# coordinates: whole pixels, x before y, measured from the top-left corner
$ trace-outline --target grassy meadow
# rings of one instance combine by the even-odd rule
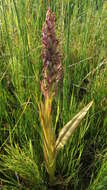
[[[0,189],[7,190],[51,190],[55,189],[60,190],[107,190],[107,4],[106,0],[16,0],[0,0]],[[61,53],[61,61],[63,69],[63,73],[62,82],[58,90],[58,93],[52,105],[52,125],[57,138],[59,132],[64,125],[69,121],[86,105],[93,99],[93,104],[89,111],[77,129],[68,142],[58,154],[56,164],[56,172],[55,170],[56,183],[51,186],[49,182],[49,177],[46,171],[42,146],[42,131],[40,122],[38,106],[43,98],[40,87],[40,83],[42,76],[42,69],[43,65],[41,53],[42,51],[42,26],[45,21],[46,13],[49,6],[56,15],[55,31],[59,44],[59,49]]]

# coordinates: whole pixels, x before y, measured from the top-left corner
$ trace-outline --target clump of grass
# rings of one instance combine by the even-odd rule
[[[106,148],[104,152],[106,153],[104,155],[99,155],[100,158],[102,156],[104,158],[100,160],[102,160],[101,168],[99,169],[98,170],[98,174],[96,178],[95,180],[94,178],[94,181],[89,187],[90,190],[92,189],[92,190],[96,189],[101,190],[103,189],[106,190],[107,186],[107,153],[106,155],[107,151]]]
[[[21,149],[18,145],[12,146],[7,146],[5,149],[5,155],[2,155],[1,157],[0,166],[3,168],[2,173],[3,175],[8,177],[8,181],[9,179],[9,174],[11,170],[13,173],[13,178],[15,182],[16,180],[16,185],[19,186],[19,187],[24,185],[23,183],[25,183],[25,187],[29,182],[29,184],[32,188],[33,187],[36,185],[37,187],[41,186],[43,182],[41,177],[40,174],[40,167],[39,169],[37,165],[35,160],[34,162],[34,158],[32,146],[31,142],[30,141],[29,145],[30,146],[23,149]],[[10,181],[10,184],[12,184],[12,181]],[[1,181],[3,180],[1,176]],[[9,181],[8,182],[9,184]]]

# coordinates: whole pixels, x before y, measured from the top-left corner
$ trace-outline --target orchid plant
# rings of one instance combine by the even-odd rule
[[[50,181],[52,184],[55,178],[56,159],[57,155],[61,148],[63,148],[66,143],[69,139],[73,133],[92,105],[92,101],[86,106],[76,115],[74,116],[72,120],[67,123],[61,130],[57,139],[55,141],[55,133],[53,129],[52,128],[52,113],[51,115],[52,108],[52,104],[53,100],[57,94],[58,84],[60,81],[62,77],[62,71],[61,58],[60,54],[58,50],[58,41],[55,34],[55,14],[51,12],[51,11],[49,8],[46,14],[46,20],[43,26],[42,31],[42,41],[43,49],[42,47],[43,68],[42,73],[41,90],[44,97],[44,100],[40,103],[39,108],[39,113],[43,136],[43,150],[45,162],[46,169],[49,175]]]

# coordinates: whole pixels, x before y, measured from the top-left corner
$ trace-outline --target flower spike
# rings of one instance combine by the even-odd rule
[[[57,91],[57,85],[60,80],[62,75],[62,71],[61,58],[60,54],[58,50],[58,40],[56,39],[55,30],[55,14],[51,12],[51,11],[49,8],[46,14],[46,18],[44,26],[43,24],[42,33],[42,47],[43,47],[42,51],[43,65],[42,76],[43,78],[41,82],[41,90],[44,96],[46,97],[56,93]]]

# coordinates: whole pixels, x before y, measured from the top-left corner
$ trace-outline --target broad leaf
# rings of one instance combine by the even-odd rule
[[[81,121],[85,116],[88,111],[92,105],[93,103],[93,101],[91,101],[88,105],[83,108],[77,115],[73,117],[73,119],[68,122],[61,130],[59,134],[59,136],[57,140],[56,141],[55,147],[56,149],[56,153],[63,147],[71,136],[74,131],[78,126]]]

